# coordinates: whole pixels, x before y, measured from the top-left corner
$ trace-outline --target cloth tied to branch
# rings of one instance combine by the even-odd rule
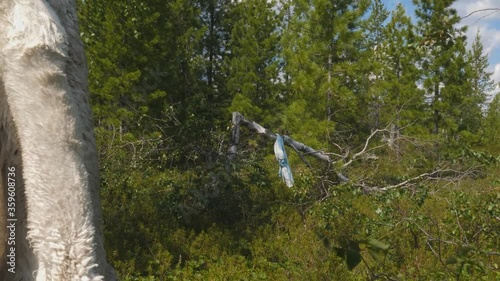
[[[284,142],[282,138],[278,133],[277,136],[274,146],[274,148],[275,156],[279,164],[279,176],[283,178],[283,180],[286,184],[288,187],[292,187],[294,182],[292,173],[288,160],[284,145]]]

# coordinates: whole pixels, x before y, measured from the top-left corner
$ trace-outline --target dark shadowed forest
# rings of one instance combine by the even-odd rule
[[[450,7],[455,0],[414,0],[416,15],[411,15],[400,5],[393,10],[386,9],[381,0],[238,0],[79,0],[78,6],[81,35],[85,45],[101,175],[101,191],[108,258],[122,280],[500,280],[500,95],[494,96],[494,84],[480,37],[466,38],[458,13]],[[317,153],[308,153],[286,146],[295,185],[289,189],[278,175],[278,165],[273,150],[274,140],[240,125],[239,142],[235,143],[231,113],[236,112],[270,130],[313,148]],[[231,144],[237,148],[235,155],[227,155]]]

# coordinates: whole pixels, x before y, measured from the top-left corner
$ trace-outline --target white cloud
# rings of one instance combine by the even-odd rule
[[[473,43],[478,29],[481,35],[485,53],[491,54],[500,44],[500,10],[498,11],[489,11],[477,12],[462,20],[461,24],[468,26],[467,36],[469,39],[469,46]],[[457,0],[453,6],[457,11],[459,16],[464,17],[475,11],[491,8],[500,8],[500,2],[497,0],[478,0],[474,1],[466,0]]]
[[[500,11],[481,11],[473,14],[462,20],[461,24],[469,26],[466,35],[468,39],[468,46],[470,47],[475,39],[476,34],[479,29],[481,37],[481,41],[484,47],[484,53],[489,56],[490,67],[489,70],[493,72],[492,78],[496,83],[500,83],[500,62],[496,53],[500,52]],[[468,0],[457,0],[453,6],[457,11],[459,16],[464,17],[475,11],[483,9],[500,9],[500,1],[496,0],[478,0],[474,1]]]
[[[500,47],[500,26],[494,27],[486,23],[482,23],[484,24],[480,24],[473,26],[469,26],[468,31],[467,29],[466,35],[468,39],[468,46],[470,47],[475,39],[477,31],[479,30],[481,38],[481,41],[483,45],[485,54],[492,54],[496,49]]]
[[[494,90],[489,93],[489,98],[492,98],[499,92],[500,88],[498,84],[500,81],[500,63],[498,63],[492,68],[494,69],[490,69],[487,71],[493,72],[492,77],[491,77],[497,84]]]
[[[490,65],[490,67],[488,67],[487,71],[492,73],[491,79],[495,81],[496,84],[495,85],[493,90],[488,92],[487,95],[487,103],[491,102],[494,96],[500,93],[500,84],[499,86],[500,80],[500,63],[498,63],[494,65]]]

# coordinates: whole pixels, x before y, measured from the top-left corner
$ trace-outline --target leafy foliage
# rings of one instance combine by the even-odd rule
[[[401,5],[389,12],[380,0],[313,0],[237,1],[219,0],[128,1],[78,0],[81,32],[88,60],[96,136],[101,162],[102,199],[108,256],[122,280],[494,280],[499,278],[500,187],[499,170],[500,99],[498,95],[486,104],[493,85],[478,34],[469,51],[456,12],[450,8],[454,1],[415,0],[418,22],[413,22]],[[236,160],[228,162],[226,152],[231,141],[230,112],[236,110],[277,133],[284,134],[329,154],[333,162],[324,163],[306,156],[308,164],[290,150],[288,154],[296,183],[288,190],[278,177],[271,142],[241,128]],[[348,175],[349,182],[340,182],[338,172]]]

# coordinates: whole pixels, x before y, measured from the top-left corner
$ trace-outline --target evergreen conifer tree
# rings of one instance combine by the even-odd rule
[[[225,63],[225,69],[227,76],[227,89],[233,98],[230,108],[231,111],[238,111],[251,118],[259,121],[270,122],[280,107],[278,100],[278,47],[279,38],[278,27],[280,20],[279,14],[275,9],[275,1],[248,0],[236,3],[231,12],[231,37],[228,46],[231,50]]]
[[[478,31],[471,48],[467,53],[467,74],[469,90],[464,98],[460,107],[461,108],[460,113],[461,120],[460,129],[462,135],[470,137],[474,135],[477,141],[477,134],[483,125],[484,114],[483,113],[486,104],[487,96],[494,88],[494,83],[491,78],[492,73],[487,71],[489,65],[487,56],[484,53],[479,32]]]
[[[414,39],[414,27],[403,6],[400,3],[393,12],[390,20],[385,30],[386,36],[386,40],[379,50],[377,58],[380,58],[384,65],[383,72],[379,88],[382,93],[381,98],[383,105],[382,119],[384,126],[390,126],[391,138],[391,144],[395,144],[393,140],[400,136],[402,128],[406,128],[407,133],[415,134],[420,131],[422,121],[426,118],[421,114],[425,101],[423,90],[418,89],[417,85],[421,73],[417,66],[419,60],[419,56],[415,49],[410,47]]]
[[[286,63],[285,72],[290,81],[288,106],[285,113],[285,126],[293,132],[310,132],[306,135],[315,135],[317,139],[328,139],[336,128],[340,130],[349,130],[358,129],[360,114],[358,104],[362,90],[357,84],[364,78],[360,74],[360,63],[361,46],[363,41],[362,18],[369,5],[369,1],[354,1],[350,0],[332,1],[321,0],[307,1],[297,0],[290,3],[291,13],[288,26],[282,39],[283,56]]]
[[[430,108],[431,131],[435,134],[439,133],[449,138],[456,135],[460,121],[459,114],[459,106],[462,101],[467,90],[465,69],[466,65],[465,36],[466,27],[456,28],[455,25],[461,20],[455,9],[450,7],[456,0],[412,0],[416,7],[416,14],[418,18],[418,30],[421,37],[417,48],[424,51],[425,55],[421,65],[424,73],[423,84],[428,96]]]

